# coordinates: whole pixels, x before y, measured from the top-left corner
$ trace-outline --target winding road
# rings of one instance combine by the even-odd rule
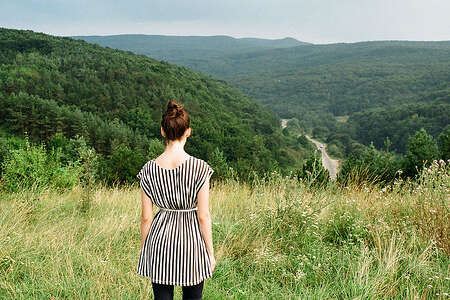
[[[326,151],[326,144],[320,142],[305,134],[306,138],[316,145],[319,150],[321,151],[322,161],[323,166],[329,171],[330,177],[332,179],[336,179],[338,167],[339,167],[339,161],[334,159],[330,158]],[[289,119],[281,119],[281,128],[285,128]]]

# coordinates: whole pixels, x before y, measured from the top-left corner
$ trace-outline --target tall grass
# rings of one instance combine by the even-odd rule
[[[213,278],[206,280],[203,299],[448,299],[450,291],[449,252],[449,165],[436,163],[424,171],[417,183],[397,181],[392,188],[362,184],[342,188],[333,182],[324,187],[313,187],[310,182],[299,182],[293,178],[273,173],[264,178],[257,178],[250,184],[229,180],[212,183],[210,202],[213,224],[213,236],[217,264]],[[13,299],[152,299],[150,280],[134,273],[139,251],[140,194],[137,185],[117,188],[90,187],[90,205],[87,211],[80,208],[86,192],[80,185],[62,194],[51,189],[32,192],[2,193],[0,203],[0,298]],[[181,299],[181,289],[176,287],[176,298]]]

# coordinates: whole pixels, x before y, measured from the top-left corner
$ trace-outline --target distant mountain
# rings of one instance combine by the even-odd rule
[[[135,53],[146,55],[159,60],[163,60],[184,65],[182,62],[190,59],[195,60],[199,58],[209,58],[233,54],[238,54],[261,50],[292,47],[302,45],[308,45],[309,43],[302,42],[292,38],[274,39],[248,38],[235,38],[228,36],[221,35],[213,36],[175,36],[153,35],[131,34],[123,34],[121,35],[97,36],[74,36],[71,38],[80,39],[103,46],[131,51]]]

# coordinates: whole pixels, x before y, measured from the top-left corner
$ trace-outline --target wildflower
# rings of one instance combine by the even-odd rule
[[[294,276],[294,279],[298,281],[299,279],[300,281],[302,277],[303,278],[306,274],[306,273],[299,269]]]

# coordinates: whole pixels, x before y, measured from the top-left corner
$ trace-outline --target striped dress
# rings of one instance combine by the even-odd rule
[[[173,169],[163,168],[156,164],[154,159],[147,162],[137,175],[140,186],[146,194],[159,209],[155,215],[148,234],[141,250],[137,267],[137,273],[143,276],[151,277],[152,282],[163,284],[185,286],[195,285],[208,278],[212,277],[212,271],[210,261],[205,242],[201,233],[199,222],[197,216],[197,194],[207,178],[211,177],[214,171],[205,161],[190,155],[182,164]]]

